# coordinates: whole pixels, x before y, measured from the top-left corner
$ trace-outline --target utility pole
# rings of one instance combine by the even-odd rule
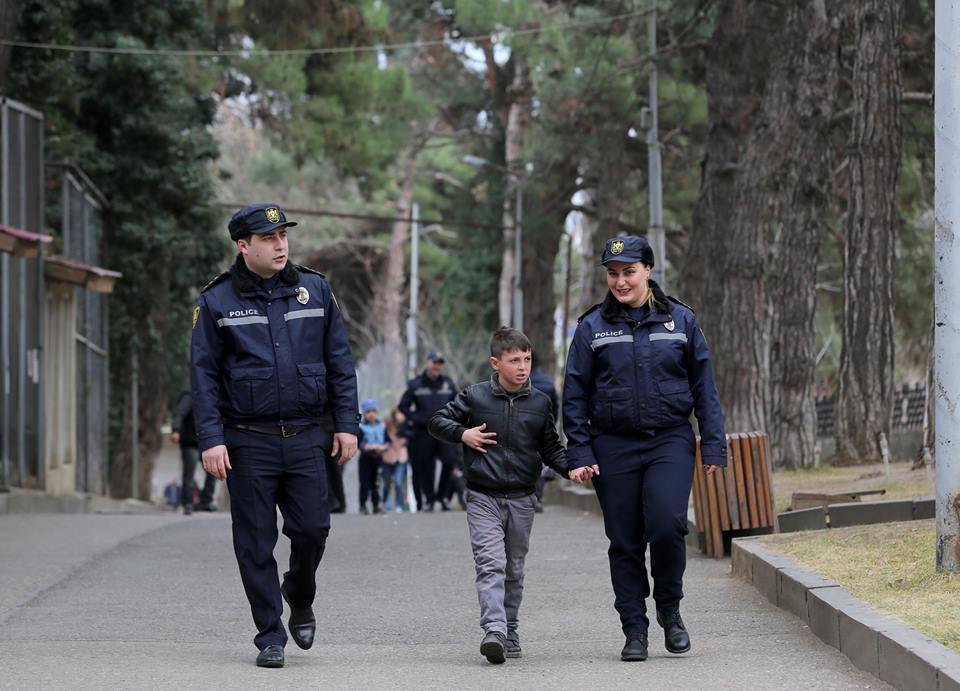
[[[131,441],[132,445],[131,470],[131,495],[133,499],[139,499],[140,450],[139,445],[139,360],[137,344],[135,342],[132,357],[131,396]],[[182,491],[186,491],[185,487]]]
[[[934,353],[935,359],[936,491],[936,565],[938,571],[960,571],[960,449],[960,413],[955,406],[960,394],[960,367],[955,356],[960,350],[960,322],[956,313],[960,306],[960,250],[954,241],[954,234],[960,230],[960,101],[960,92],[955,83],[955,76],[960,66],[960,52],[957,48],[960,37],[960,7],[950,0],[935,0],[935,128],[935,245],[934,249],[935,299]]]
[[[649,101],[650,122],[647,131],[648,163],[648,192],[649,216],[648,239],[655,254],[655,265],[650,277],[666,291],[665,278],[666,248],[662,217],[662,197],[661,160],[658,130],[658,89],[656,23],[657,0],[650,0],[651,6],[648,18],[648,38],[650,54]]]
[[[410,269],[409,306],[409,315],[406,322],[407,336],[408,372],[412,374],[416,370],[419,363],[418,358],[418,344],[417,323],[419,280],[419,205],[413,202],[411,212],[411,246]]]

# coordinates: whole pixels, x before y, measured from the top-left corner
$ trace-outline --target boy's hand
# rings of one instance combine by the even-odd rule
[[[595,475],[599,475],[600,473],[598,464],[579,468],[569,471],[569,479],[577,484],[583,484],[588,479]]]
[[[476,427],[465,430],[462,436],[461,441],[470,448],[481,453],[487,453],[483,445],[496,444],[495,438],[497,433],[487,433],[483,431],[486,427],[486,422]]]

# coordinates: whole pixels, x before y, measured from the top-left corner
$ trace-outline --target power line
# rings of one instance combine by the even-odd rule
[[[350,220],[363,220],[395,223],[393,222],[412,223],[411,217],[386,216],[307,209],[291,208],[280,204],[284,211],[293,214],[338,218]],[[499,224],[491,224],[468,221],[433,219],[426,219],[420,218],[418,222],[425,225],[439,225],[493,229],[502,231],[503,227]],[[216,204],[222,208],[233,209],[242,208],[245,204],[237,202],[221,201]]]
[[[447,45],[451,42],[464,42],[495,41],[510,37],[533,35],[549,30],[568,30],[614,22],[648,14],[650,10],[632,12],[532,29],[506,29],[502,31],[479,35],[389,44],[319,48],[302,48],[271,50],[263,49],[220,50],[128,48],[45,43],[0,39],[0,45],[31,49],[42,49],[81,53],[178,57],[281,57],[390,51]]]

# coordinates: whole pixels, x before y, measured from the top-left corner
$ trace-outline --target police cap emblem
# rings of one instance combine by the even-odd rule
[[[280,219],[280,213],[278,207],[269,207],[265,209],[265,213],[267,220],[271,223],[279,223]]]
[[[614,240],[611,244],[611,254],[618,255],[622,253],[624,249],[624,241],[620,240]]]
[[[306,304],[309,300],[309,292],[305,287],[301,286],[296,289],[296,295],[297,301],[301,304]]]

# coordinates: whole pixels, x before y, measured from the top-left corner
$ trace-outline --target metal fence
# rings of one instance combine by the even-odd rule
[[[923,429],[924,410],[926,399],[926,390],[922,383],[911,388],[905,385],[901,388],[895,391],[891,422],[893,432],[917,431]],[[816,399],[817,425],[817,434],[821,437],[829,437],[833,436],[835,429],[836,394]]]
[[[42,340],[42,309],[43,295],[42,250],[39,257],[30,259],[0,252],[0,352],[2,356],[2,388],[0,392],[0,484],[29,487],[41,486],[43,481],[42,436],[39,432],[42,424],[42,398],[40,388],[40,344]],[[0,150],[0,223],[35,233],[43,231],[44,181],[43,117],[41,113],[9,99],[0,98]]]
[[[108,297],[86,288],[76,287],[76,385],[77,407],[76,440],[77,490],[103,493],[107,485],[108,461],[107,457],[108,381]],[[60,173],[62,194],[61,227],[61,247],[64,256],[92,266],[102,266],[102,213],[105,202],[93,184],[78,167],[58,164],[51,169]]]

